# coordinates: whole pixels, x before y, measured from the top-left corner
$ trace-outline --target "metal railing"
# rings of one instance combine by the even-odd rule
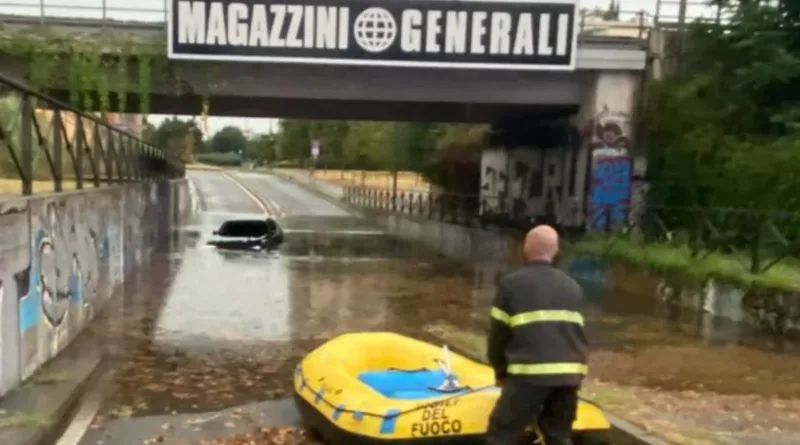
[[[740,273],[761,274],[780,264],[793,263],[800,281],[800,213],[738,209],[683,207],[648,205],[633,209],[616,206],[595,206],[585,210],[583,227],[577,229],[560,225],[566,215],[532,218],[523,207],[504,197],[481,196],[431,192],[399,191],[394,196],[391,189],[360,187],[345,187],[344,199],[354,205],[373,210],[401,213],[410,217],[434,220],[470,227],[484,227],[491,226],[524,231],[540,223],[552,224],[564,232],[568,241],[600,253],[623,248],[634,254],[638,246],[651,245],[671,247],[670,251],[688,261],[702,261],[711,257],[724,257],[730,269],[738,269]]]
[[[6,19],[13,18],[20,20],[38,21],[38,23],[44,25],[53,22],[68,20],[85,20],[89,22],[96,22],[100,27],[110,26],[122,22],[134,22],[156,24],[164,24],[167,20],[167,0],[144,0],[137,2],[140,6],[131,6],[131,1],[121,0],[86,0],[70,3],[64,0],[17,0],[0,2],[0,10]]]
[[[30,89],[21,83],[0,75],[0,172],[7,182],[9,176],[20,181],[22,195],[33,194],[35,183],[51,182],[53,191],[59,192],[65,189],[65,182],[70,182],[70,188],[83,189],[87,183],[97,187],[120,183],[182,177],[185,170],[181,162],[166,155],[163,151],[131,134],[124,132],[98,117],[85,113]]]
[[[148,6],[132,7],[129,0],[85,0],[76,4],[68,4],[63,0],[23,0],[9,1],[0,1],[0,11],[4,11],[0,17],[0,21],[13,18],[19,21],[37,21],[41,26],[53,22],[76,20],[90,22],[100,27],[110,27],[137,22],[145,24],[162,24],[167,22],[167,0],[143,0],[137,3]],[[594,10],[582,9],[577,20],[580,35],[586,37],[608,37],[618,39],[645,39],[654,20],[652,14],[642,10],[630,10],[620,11],[618,20],[604,21],[597,17]]]

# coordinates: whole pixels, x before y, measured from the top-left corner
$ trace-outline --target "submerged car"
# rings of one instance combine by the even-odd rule
[[[223,249],[240,250],[260,250],[272,249],[278,247],[284,240],[283,231],[274,219],[270,218],[264,219],[256,219],[230,220],[223,223],[218,229],[213,231],[214,238],[207,243]]]

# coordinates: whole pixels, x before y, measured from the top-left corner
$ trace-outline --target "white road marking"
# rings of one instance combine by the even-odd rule
[[[265,198],[255,197],[261,203],[268,209],[267,212],[268,215],[279,217],[284,217],[287,215],[285,213],[277,203],[271,199]],[[249,190],[242,184],[232,175],[226,173],[227,177],[237,183],[240,187],[249,192]],[[238,173],[243,176],[259,177],[263,177],[263,175],[258,174]],[[255,196],[254,194],[250,193],[251,196]]]
[[[269,210],[263,201],[254,194],[237,180],[230,174],[226,172],[223,172],[223,176],[230,180],[254,201],[266,216],[272,216]]]
[[[58,440],[55,445],[78,445],[91,425],[96,415],[100,409],[105,398],[113,372],[106,372],[105,375],[101,376],[98,384],[81,403],[81,405],[70,424]]]

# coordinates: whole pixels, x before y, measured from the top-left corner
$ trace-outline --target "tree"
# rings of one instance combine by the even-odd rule
[[[245,152],[247,144],[247,139],[239,128],[234,126],[226,126],[212,136],[211,140],[209,142],[208,148],[211,152],[218,153],[232,153],[241,154]]]
[[[259,164],[266,164],[276,161],[276,156],[277,136],[274,134],[268,133],[266,134],[261,134],[247,141],[245,153],[247,157]]]
[[[202,132],[198,127],[196,122],[192,119],[184,121],[176,117],[165,119],[158,127],[153,128],[152,124],[147,123],[143,131],[143,139],[164,150],[170,155],[175,156],[185,163],[191,163],[195,161],[196,154],[202,149]]]
[[[620,6],[619,2],[615,2],[614,0],[610,0],[610,3],[607,9],[600,14],[603,20],[610,21],[619,21]]]
[[[310,124],[310,133],[313,138],[319,140],[322,146],[321,151],[321,155],[328,159],[334,159],[343,160],[344,147],[344,143],[350,128],[350,124],[346,121],[312,121]]]
[[[277,158],[281,160],[296,161],[307,159],[310,155],[310,121],[298,120],[291,120],[287,119],[280,122],[280,126],[279,135],[277,139]]]
[[[343,145],[344,157],[348,165],[354,168],[370,170],[389,169],[393,166],[391,135],[391,129],[387,124],[376,122],[352,122]]]
[[[321,167],[334,168],[380,170],[411,170],[423,173],[430,180],[446,189],[468,193],[476,192],[479,180],[473,172],[479,172],[480,152],[487,142],[485,137],[488,127],[477,125],[453,125],[433,123],[343,121],[319,121],[281,120],[276,145],[276,159],[305,165],[310,157],[311,139],[320,140],[321,150],[317,165]]]
[[[142,125],[142,139],[147,141],[151,139],[157,128],[145,118],[143,118]]]
[[[392,141],[394,152],[397,156],[399,169],[407,169],[421,171],[431,160],[436,148],[436,142],[441,132],[441,125],[430,123],[397,123],[392,125]]]
[[[778,4],[759,2],[737,2],[722,6],[730,16],[729,22],[723,25],[696,23],[688,33],[685,53],[681,55],[680,69],[654,84],[647,93],[647,102],[642,111],[642,125],[649,147],[649,171],[653,182],[650,197],[662,204],[734,207],[800,209],[794,199],[800,191],[796,178],[800,172],[800,132],[800,39],[797,1]]]

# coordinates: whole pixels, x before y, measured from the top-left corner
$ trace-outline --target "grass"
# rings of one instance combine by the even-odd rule
[[[18,412],[8,416],[0,416],[0,428],[34,427],[47,425],[51,422],[45,415],[35,412],[28,413]]]
[[[44,384],[44,385],[60,383],[67,381],[70,377],[69,373],[65,371],[52,371],[48,372],[43,372],[35,376],[29,381],[33,384]]]
[[[748,268],[748,260],[737,256],[717,253],[711,253],[699,258],[692,256],[688,247],[665,243],[643,243],[623,238],[596,237],[574,242],[569,249],[576,253],[590,254],[601,258],[616,260],[634,265],[646,267],[658,272],[677,272],[696,279],[714,278],[745,286],[755,286],[793,292],[800,291],[800,261],[790,258],[785,259],[760,274],[751,273]]]

